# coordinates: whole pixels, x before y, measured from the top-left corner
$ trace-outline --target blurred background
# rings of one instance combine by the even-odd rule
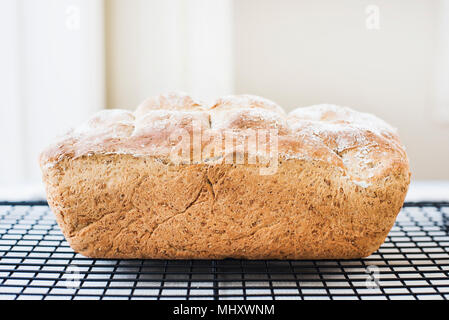
[[[28,192],[41,184],[37,158],[40,150],[56,136],[77,125],[97,110],[104,108],[133,108],[146,97],[173,90],[185,91],[206,100],[227,94],[251,93],[274,100],[287,110],[319,103],[333,103],[376,114],[397,128],[409,154],[414,181],[432,181],[433,189],[427,189],[430,195],[449,181],[449,0],[340,0],[81,0],[0,0],[0,151],[0,190]]]

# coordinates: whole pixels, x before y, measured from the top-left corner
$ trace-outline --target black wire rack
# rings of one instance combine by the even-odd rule
[[[20,203],[0,203],[0,299],[36,299],[40,300],[55,299],[158,299],[181,299],[185,300],[204,299],[216,300],[231,299],[249,300],[254,299],[344,300],[351,299],[361,300],[370,299],[410,299],[414,300],[429,299],[449,300],[449,203],[406,203],[388,237],[380,249],[368,258],[356,260],[288,261],[256,260],[107,260],[87,258],[73,252],[65,240],[48,206],[39,202],[24,202]]]

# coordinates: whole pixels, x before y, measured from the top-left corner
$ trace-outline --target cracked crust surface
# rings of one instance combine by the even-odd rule
[[[376,117],[333,105],[323,105],[297,109],[287,114],[277,104],[262,98],[247,95],[223,97],[209,107],[184,94],[170,94],[148,99],[133,113],[122,110],[106,110],[96,115],[80,127],[70,132],[43,152],[40,160],[49,203],[66,238],[74,250],[90,257],[107,258],[186,258],[311,259],[356,258],[369,255],[381,245],[392,226],[405,198],[410,178],[407,156],[394,129]],[[277,169],[273,175],[260,175],[262,163],[228,164],[223,162],[227,153],[243,152],[247,157],[252,148],[239,148],[239,141],[245,141],[246,129],[276,129],[279,135]],[[171,163],[169,153],[178,145],[170,137],[180,129],[191,133],[199,128],[203,138],[200,142],[201,150],[222,144],[220,133],[226,130],[231,131],[238,143],[222,153],[195,159],[190,152],[186,156],[190,162]]]

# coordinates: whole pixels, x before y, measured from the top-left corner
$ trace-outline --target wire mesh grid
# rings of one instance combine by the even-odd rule
[[[214,299],[270,299],[355,299],[359,300],[370,299],[449,299],[449,203],[406,203],[383,246],[370,257],[358,260],[296,261],[196,260],[107,260],[87,258],[73,252],[65,240],[48,206],[36,203],[32,204],[0,204],[0,299]]]

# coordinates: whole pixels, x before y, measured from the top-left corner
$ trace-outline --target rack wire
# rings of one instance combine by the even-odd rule
[[[19,203],[0,203],[0,299],[36,299],[40,300],[55,299],[182,299],[186,300],[203,299],[217,300],[230,299],[250,300],[255,299],[306,299],[348,300],[382,299],[386,300],[403,299],[432,299],[449,300],[449,203],[406,203],[385,242],[379,250],[368,258],[356,260],[297,261],[249,260],[118,260],[89,259],[73,252],[64,238],[48,206],[42,202],[23,202]]]

